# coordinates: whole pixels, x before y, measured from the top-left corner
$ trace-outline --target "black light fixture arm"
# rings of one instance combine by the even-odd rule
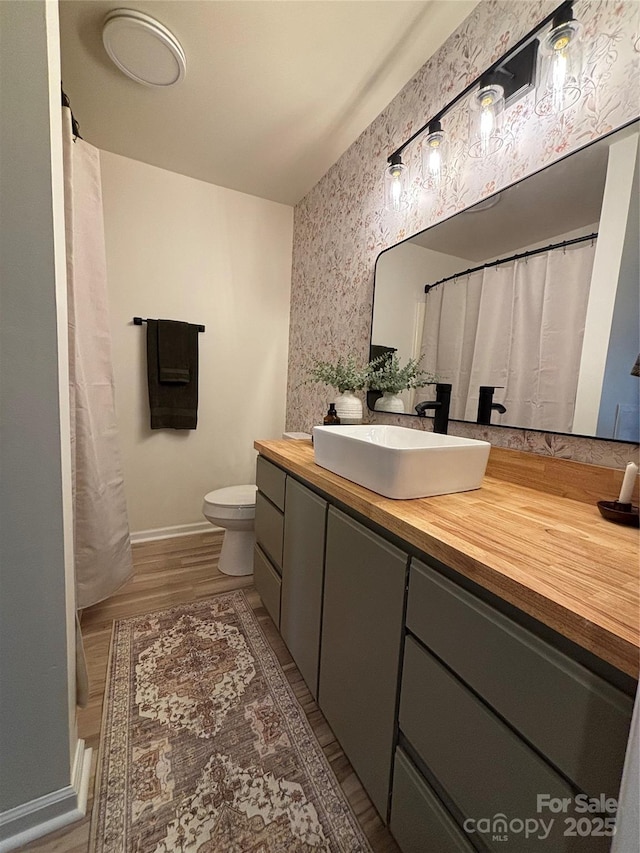
[[[388,164],[392,164],[392,159],[400,157],[403,151],[429,128],[432,123],[438,122],[460,101],[475,89],[485,79],[496,72],[511,74],[502,67],[516,56],[521,50],[534,41],[536,35],[551,22],[556,26],[558,21],[572,19],[572,9],[574,0],[564,0],[564,2],[548,15],[533,29],[506,53],[489,67],[463,90],[457,95],[443,108],[399,146],[387,159]]]

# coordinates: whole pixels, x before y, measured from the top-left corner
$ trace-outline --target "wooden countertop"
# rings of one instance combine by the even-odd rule
[[[470,492],[404,501],[385,498],[315,465],[311,441],[256,441],[254,447],[264,456],[419,549],[426,552],[624,672],[638,678],[640,641],[639,550],[638,530],[604,520],[594,503],[554,494],[522,485],[522,466],[517,464],[526,454],[494,448],[481,489]],[[512,453],[518,482],[507,480],[509,466]],[[552,459],[568,471],[578,464]],[[618,495],[604,492],[599,499],[614,499]],[[607,469],[601,469],[605,478],[612,473]]]

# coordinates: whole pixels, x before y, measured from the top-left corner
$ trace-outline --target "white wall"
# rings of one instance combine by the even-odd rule
[[[255,482],[255,438],[279,438],[284,428],[291,269],[293,208],[192,179],[103,151],[101,156],[107,261],[117,409],[130,525],[133,532],[204,521],[201,514],[202,499],[206,492],[226,485]],[[132,316],[185,320],[207,326],[204,334],[199,335],[200,359],[198,427],[196,431],[150,430],[146,378],[146,327],[132,326]]]
[[[579,435],[595,435],[597,431],[605,369],[612,331],[612,326],[619,278],[623,269],[623,258],[627,236],[627,223],[632,212],[631,205],[635,190],[633,180],[638,152],[638,134],[634,134],[612,144],[609,150],[607,173],[586,321],[573,427],[573,432]],[[630,246],[637,245],[637,232]]]
[[[418,307],[425,304],[424,286],[474,265],[471,261],[458,257],[431,250],[410,242],[406,242],[381,255],[377,261],[375,275],[375,310],[372,334],[372,342],[379,345],[396,347],[402,361],[416,356],[414,345],[416,334],[421,338],[421,331],[423,312],[419,312]]]
[[[0,850],[8,850],[80,816],[71,765],[76,752],[74,654],[74,611],[69,418],[66,330],[66,295],[59,58],[57,4],[33,1],[0,3],[2,97],[0,101],[0,251],[1,265],[0,362],[2,369],[0,388],[0,785]]]
[[[640,378],[631,375],[631,369],[640,351],[640,258],[638,250],[638,236],[640,232],[640,196],[638,192],[640,164],[640,147],[636,152],[636,164],[616,292],[616,297],[604,376],[598,421],[597,435],[601,437],[614,437],[622,440],[638,442],[640,435]],[[620,406],[620,415],[616,424],[616,408]]]
[[[376,262],[375,279],[375,307],[372,329],[372,343],[396,348],[401,362],[420,356],[425,318],[426,303],[425,286],[473,265],[471,261],[423,247],[408,241],[382,254]],[[412,412],[417,392],[412,389],[401,392],[406,412]],[[420,399],[435,399],[435,388],[430,386],[425,390],[419,391]]]
[[[599,228],[599,221],[587,225],[576,228],[533,243],[529,243],[508,253],[511,254],[518,254],[565,241],[569,241],[578,237],[587,236],[593,233],[597,233]],[[500,256],[488,259],[483,263],[487,263],[493,260],[497,260]],[[480,262],[474,262],[474,266],[479,265]]]

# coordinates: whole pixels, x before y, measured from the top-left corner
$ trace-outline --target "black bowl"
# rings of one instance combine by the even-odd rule
[[[620,504],[616,501],[598,501],[597,505],[600,512],[603,517],[608,520],[637,527],[639,526],[639,507]],[[622,509],[623,506],[630,506],[630,509]]]

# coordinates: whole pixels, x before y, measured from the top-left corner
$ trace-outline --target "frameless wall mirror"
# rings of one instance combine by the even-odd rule
[[[640,350],[639,258],[638,125],[636,121],[470,208],[382,252],[376,260],[371,346],[374,354],[394,349],[401,360],[422,357],[422,367],[452,387],[451,419],[635,442],[640,438],[640,378],[631,374]],[[406,415],[414,415],[417,403],[435,398],[434,385],[402,394]]]

